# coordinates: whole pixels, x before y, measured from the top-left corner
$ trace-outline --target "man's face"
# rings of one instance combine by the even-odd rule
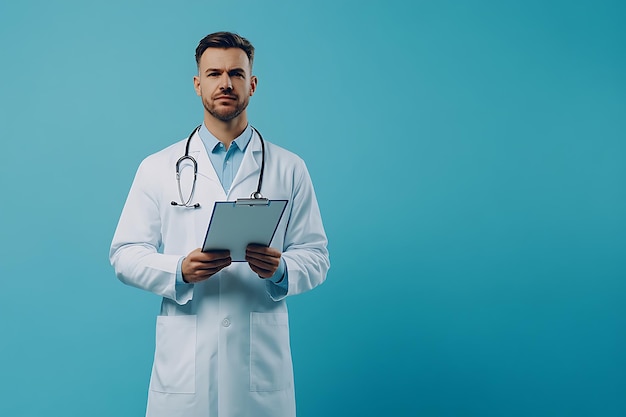
[[[222,121],[230,121],[240,115],[246,108],[250,98],[254,93],[257,83],[256,77],[251,75],[250,63],[245,52],[238,48],[223,49],[219,48],[207,48],[201,57],[199,64],[199,74],[194,77],[194,85],[196,92],[201,98],[206,111],[214,117]]]

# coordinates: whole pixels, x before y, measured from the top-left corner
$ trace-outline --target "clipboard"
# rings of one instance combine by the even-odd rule
[[[202,248],[203,253],[213,250],[230,250],[232,262],[245,262],[245,251],[248,244],[253,243],[269,246],[273,238],[286,207],[288,200],[274,200],[249,198],[226,202],[215,202],[214,207]]]

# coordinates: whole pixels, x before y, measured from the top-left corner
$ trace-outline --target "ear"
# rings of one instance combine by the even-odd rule
[[[250,95],[251,97],[254,93],[256,89],[258,81],[257,77],[253,75],[250,80]]]
[[[199,76],[194,76],[193,79],[194,88],[198,96],[201,96],[200,81],[200,80]]]

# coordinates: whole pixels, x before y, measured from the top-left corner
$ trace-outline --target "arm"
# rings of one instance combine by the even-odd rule
[[[314,288],[323,282],[330,266],[326,235],[324,230],[320,212],[311,180],[305,165],[302,161],[296,172],[294,184],[293,201],[285,234],[284,245],[282,257],[285,263],[288,280],[288,289],[286,290],[275,284],[268,282],[268,292],[276,302],[288,296],[305,292]]]
[[[161,218],[157,196],[157,191],[159,186],[157,176],[151,174],[145,160],[140,166],[135,177],[121,215],[110,249],[110,260],[118,278],[126,284],[152,292],[163,297],[171,299],[182,305],[188,302],[193,297],[193,285],[176,285],[176,271],[181,255],[167,255],[158,252],[162,242],[161,229]]]

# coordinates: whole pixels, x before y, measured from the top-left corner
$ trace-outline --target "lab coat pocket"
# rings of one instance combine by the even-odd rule
[[[183,316],[158,316],[156,331],[156,348],[151,381],[151,390],[166,393],[183,393],[190,394],[195,393],[196,333],[196,316],[191,315]]]
[[[292,373],[291,356],[289,338],[288,313],[265,313],[251,312],[250,369],[250,391],[276,391],[285,389],[291,386],[293,377]]]

